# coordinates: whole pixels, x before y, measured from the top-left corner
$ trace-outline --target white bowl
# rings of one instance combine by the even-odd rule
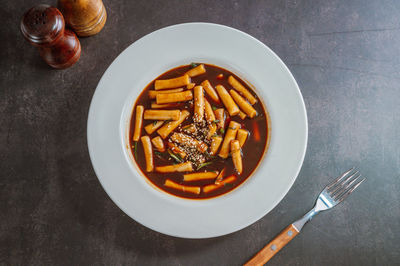
[[[294,182],[300,170],[305,155],[307,140],[307,120],[305,106],[298,85],[288,69],[275,53],[262,43],[249,35],[235,29],[220,25],[205,23],[188,23],[176,25],[161,29],[145,36],[131,45],[117,57],[104,74],[98,85],[90,107],[88,122],[88,142],[90,157],[96,173],[103,187],[112,200],[128,215],[145,226],[162,233],[174,236],[188,238],[204,238],[224,235],[241,229],[255,222],[274,208],[286,194]],[[140,93],[155,77],[176,66],[187,64],[192,62],[202,62],[217,65],[231,71],[254,86],[257,94],[265,104],[271,119],[271,138],[269,148],[266,155],[253,175],[235,190],[222,196],[206,200],[192,200],[179,198],[161,191],[143,177],[132,157],[129,147],[128,134],[129,124],[133,106]]]

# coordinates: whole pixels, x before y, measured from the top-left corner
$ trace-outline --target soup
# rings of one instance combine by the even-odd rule
[[[169,70],[155,79],[145,88],[136,101],[131,118],[130,129],[130,148],[137,164],[143,174],[150,182],[163,191],[182,198],[199,199],[205,199],[215,197],[226,193],[236,188],[252,175],[267,149],[269,137],[268,126],[268,115],[256,93],[242,80],[234,74],[227,70],[210,64],[197,64],[193,63]]]

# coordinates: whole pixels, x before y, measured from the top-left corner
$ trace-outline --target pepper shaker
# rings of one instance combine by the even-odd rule
[[[58,0],[58,7],[63,14],[67,25],[75,31],[77,35],[82,37],[94,35],[101,31],[105,24],[107,17],[107,13],[102,0]]]
[[[42,4],[28,10],[22,18],[20,27],[23,35],[32,45],[37,47],[42,58],[47,64],[55,68],[60,69],[69,67],[79,60],[81,52],[81,48],[79,40],[73,32],[65,28],[65,24],[64,19],[61,13],[57,8]]]

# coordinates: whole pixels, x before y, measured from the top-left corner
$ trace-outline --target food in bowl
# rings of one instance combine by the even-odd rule
[[[207,199],[222,195],[235,189],[252,175],[266,152],[269,140],[269,127],[268,114],[259,98],[249,85],[233,73],[216,65],[192,63],[169,70],[152,81],[143,91],[138,98],[133,109],[130,126],[130,147],[133,157],[144,176],[154,185],[163,191],[182,198],[197,199]]]

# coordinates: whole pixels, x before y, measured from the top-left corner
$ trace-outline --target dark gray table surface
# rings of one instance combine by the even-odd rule
[[[306,0],[242,1],[128,1],[104,1],[108,14],[106,26],[100,34],[89,38],[81,38],[82,54],[79,62],[70,69],[60,71],[51,69],[41,61],[36,50],[25,41],[19,31],[19,21],[23,13],[38,1],[3,1],[0,8],[2,22],[0,26],[0,120],[0,265],[239,265],[250,258],[282,229],[313,206],[316,196],[329,180],[352,166],[357,166],[368,180],[349,199],[334,210],[321,214],[309,223],[295,239],[270,261],[269,265],[395,265],[400,263],[400,69],[400,0],[321,1]],[[148,229],[129,218],[109,198],[101,186],[92,168],[87,149],[86,126],[89,103],[101,76],[117,55],[140,37],[168,25],[193,21],[215,22],[237,28],[254,36],[274,50],[288,66],[299,83],[307,108],[309,127],[309,142],[303,167],[294,185],[279,205],[259,221],[236,233],[212,239],[190,240],[166,236]],[[54,5],[55,1],[41,1]]]

